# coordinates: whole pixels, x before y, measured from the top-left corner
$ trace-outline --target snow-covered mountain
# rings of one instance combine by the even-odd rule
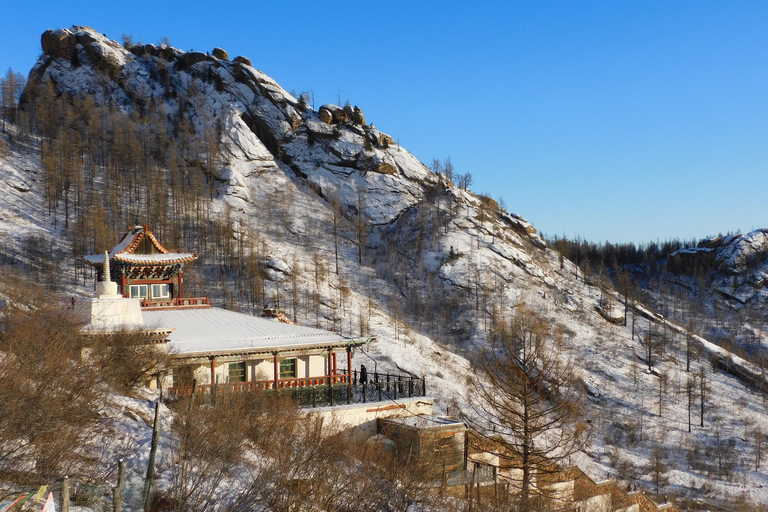
[[[295,98],[243,56],[231,59],[222,48],[209,53],[183,51],[167,46],[117,44],[89,27],[47,31],[42,37],[43,54],[31,71],[21,107],[30,109],[47,88],[125,113],[162,112],[169,128],[188,121],[193,138],[216,137],[218,157],[201,168],[213,185],[208,206],[213,215],[230,223],[232,238],[262,255],[269,298],[306,297],[291,301],[300,322],[355,332],[365,329],[379,338],[370,353],[380,370],[387,368],[427,376],[428,393],[443,397],[442,406],[450,414],[469,410],[473,358],[489,338],[494,323],[525,307],[546,319],[563,334],[562,357],[573,360],[588,403],[584,415],[596,430],[589,450],[575,461],[594,478],[614,477],[651,489],[650,459],[654,448],[662,447],[667,466],[665,494],[731,503],[740,495],[756,503],[768,502],[768,473],[755,460],[760,428],[768,419],[762,396],[729,373],[713,369],[710,354],[730,355],[696,337],[694,341],[702,350],[686,372],[686,321],[665,319],[641,305],[625,319],[622,298],[602,281],[586,279],[579,268],[548,247],[528,221],[499,207],[493,200],[455,186],[447,175],[435,173],[371,124],[357,106],[324,105],[315,110],[303,97]],[[13,128],[3,136],[9,151],[0,161],[0,233],[5,261],[30,263],[29,240],[44,240],[66,252],[67,230],[46,205],[40,151],[33,142],[12,142]],[[696,249],[714,253],[728,279],[722,286],[736,300],[764,299],[766,233],[762,231]],[[687,381],[703,371],[706,390],[703,427],[695,420],[689,434]],[[230,283],[206,281],[202,270],[199,286],[218,300],[248,308],[227,292]],[[658,353],[651,369],[645,357],[649,339]],[[753,364],[737,359],[736,363],[755,375],[763,375]],[[183,157],[188,162],[204,160],[190,149]],[[84,294],[90,285],[81,282],[70,289]],[[105,186],[96,178],[92,187]]]

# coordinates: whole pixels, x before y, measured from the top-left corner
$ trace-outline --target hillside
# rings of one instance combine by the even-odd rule
[[[441,406],[448,414],[470,413],[473,361],[498,325],[523,307],[546,319],[562,336],[561,357],[573,361],[586,404],[583,414],[594,430],[590,449],[573,460],[596,480],[611,477],[655,492],[651,462],[655,449],[661,450],[665,468],[661,494],[731,505],[737,502],[768,503],[768,472],[759,465],[767,413],[762,396],[729,373],[713,368],[711,353],[730,356],[702,338],[687,335],[687,309],[671,304],[681,314],[658,316],[651,304],[624,312],[623,299],[607,281],[586,273],[548,246],[530,222],[501,208],[495,201],[454,184],[465,181],[454,171],[434,173],[372,124],[358,107],[325,104],[315,109],[304,95],[293,96],[244,57],[231,58],[220,48],[209,54],[153,45],[121,45],[84,26],[43,33],[43,54],[31,71],[14,124],[1,135],[8,153],[0,158],[0,263],[29,279],[44,282],[63,294],[87,294],[92,286],[91,272],[75,262],[78,255],[104,251],[127,223],[147,223],[175,249],[201,253],[195,272],[186,274],[195,295],[209,294],[215,303],[254,313],[273,303],[302,324],[378,337],[369,353],[379,368],[426,376],[429,394],[442,397]],[[762,296],[764,250],[745,251],[760,242],[756,234],[741,244],[722,243],[724,269],[752,269],[748,279],[734,277],[717,286],[734,301]],[[686,371],[686,346],[699,347],[690,359],[690,371]],[[694,423],[688,433],[689,395],[693,401]],[[762,373],[749,362],[733,359],[755,375]],[[700,389],[704,389],[703,416],[698,418]],[[746,281],[754,282],[755,293],[741,291]],[[648,343],[653,343],[654,362],[647,362]]]

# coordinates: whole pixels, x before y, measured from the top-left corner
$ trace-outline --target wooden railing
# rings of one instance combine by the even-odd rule
[[[210,394],[214,389],[218,392],[229,391],[275,390],[275,380],[261,380],[259,381],[229,383],[207,384],[191,386],[178,386],[168,388],[167,392],[169,396],[188,396],[192,394]],[[331,376],[325,376],[305,378],[297,378],[279,379],[277,383],[277,389],[293,389],[317,386],[328,386],[329,382],[336,384],[347,384],[349,381],[349,374],[338,374]]]
[[[407,376],[373,373],[363,382],[359,377],[359,373],[354,371],[351,373],[340,373],[335,375],[304,378],[279,379],[276,386],[275,380],[264,380],[248,382],[208,384],[189,386],[179,386],[168,388],[166,396],[171,400],[194,394],[201,395],[230,391],[253,391],[257,390],[287,392],[303,406],[333,405],[341,403],[356,403],[377,402],[422,396],[426,396],[426,379]]]
[[[141,308],[147,310],[170,308],[205,308],[210,307],[209,296],[204,297],[183,297],[164,300],[146,299],[141,299]]]

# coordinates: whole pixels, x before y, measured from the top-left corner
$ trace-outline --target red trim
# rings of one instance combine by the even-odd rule
[[[147,226],[145,226],[146,234],[150,239],[158,250],[165,254],[170,252],[170,251],[162,246],[151,231],[149,231]]]
[[[352,352],[351,347],[347,347],[347,369],[351,374],[352,368]],[[351,384],[351,379],[349,382],[350,386]]]
[[[274,373],[273,375],[274,387],[277,388],[280,379],[279,378],[279,367],[278,352],[274,352]]]
[[[221,383],[216,385],[216,391],[242,391],[260,389],[264,390],[280,389],[290,389],[317,386],[326,386],[330,380],[328,376],[316,377],[272,380],[243,382],[237,383]],[[167,388],[168,396],[183,396],[192,394],[193,386],[178,386]],[[210,394],[215,385],[197,385],[195,388],[195,394]],[[349,373],[333,376],[333,380],[343,383],[350,383],[351,379]]]
[[[155,300],[141,299],[141,306],[142,310],[156,310],[173,308],[174,309],[194,309],[209,308],[211,307],[209,297],[205,297],[193,298],[189,297],[183,298],[173,298],[165,300]]]

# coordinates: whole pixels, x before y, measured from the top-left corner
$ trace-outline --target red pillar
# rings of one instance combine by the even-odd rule
[[[215,385],[215,357],[210,357],[210,382],[212,386]]]
[[[351,347],[347,347],[347,363],[348,369],[347,382],[350,386],[352,383],[351,377],[352,373],[352,351]]]
[[[274,357],[274,389],[276,390],[278,389],[279,375],[279,366],[278,353],[277,351],[273,353]]]
[[[332,349],[330,346],[328,349],[328,359],[327,370],[328,380],[327,384],[331,384],[332,382],[333,368],[333,362]]]

